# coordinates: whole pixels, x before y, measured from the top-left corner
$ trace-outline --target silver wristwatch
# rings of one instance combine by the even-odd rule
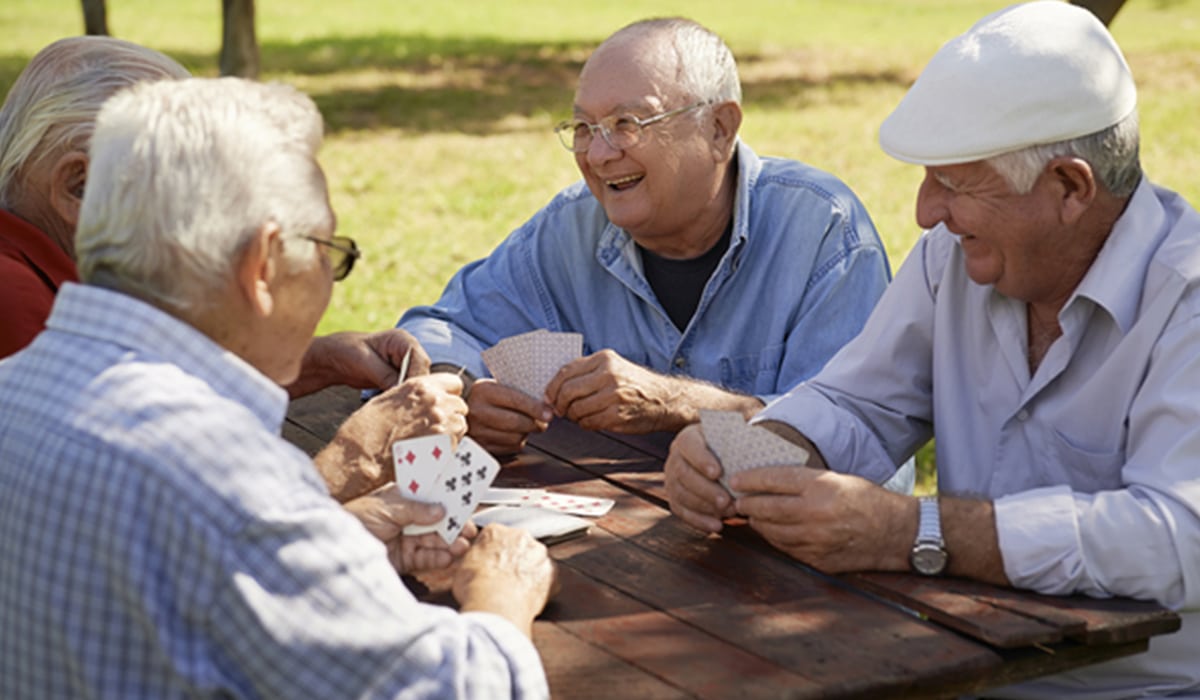
[[[919,520],[917,536],[910,555],[910,562],[913,569],[922,575],[933,576],[942,574],[946,567],[948,557],[941,531],[939,505],[937,496],[924,496],[919,498]]]

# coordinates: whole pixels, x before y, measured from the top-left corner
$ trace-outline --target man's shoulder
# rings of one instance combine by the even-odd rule
[[[1174,270],[1194,285],[1200,281],[1200,214],[1193,205],[1180,195],[1163,187],[1152,185],[1156,201],[1162,210],[1166,232],[1154,255],[1154,261]]]
[[[858,197],[845,182],[831,173],[798,160],[779,157],[768,156],[760,158],[761,168],[756,178],[757,184],[788,188],[810,193],[833,200],[843,200],[857,206],[861,206]]]
[[[580,180],[559,191],[548,203],[513,233],[510,238],[514,241],[537,245],[549,243],[558,248],[564,244],[579,245],[589,249],[593,247],[608,225],[608,220],[603,208],[591,193],[584,181]]]

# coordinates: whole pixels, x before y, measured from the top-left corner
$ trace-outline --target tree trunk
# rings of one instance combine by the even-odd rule
[[[1070,0],[1071,4],[1083,7],[1089,10],[1101,20],[1105,26],[1109,26],[1117,13],[1121,8],[1126,0]]]
[[[259,72],[259,51],[256,37],[254,0],[222,0],[223,20],[223,33],[219,64],[221,75],[257,79]]]
[[[81,0],[83,11],[85,27],[85,33],[88,35],[109,35],[107,23],[106,0]]]

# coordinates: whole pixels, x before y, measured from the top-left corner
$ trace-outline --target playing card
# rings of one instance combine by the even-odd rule
[[[482,353],[482,358],[493,377],[502,384],[513,387],[539,399],[544,395],[546,387],[563,365],[582,356],[582,335],[578,333],[561,333],[541,329],[503,339]]]
[[[700,410],[702,430],[710,450],[716,455],[722,466],[721,484],[735,497],[742,495],[731,488],[728,481],[733,474],[758,467],[803,465],[807,463],[809,456],[807,450],[761,427],[748,424],[739,412]]]
[[[422,502],[437,502],[439,498],[437,480],[452,454],[452,443],[449,436],[439,434],[399,440],[392,444],[392,450],[395,478],[395,482],[405,497]]]
[[[596,517],[602,516],[614,506],[614,500],[605,498],[581,496],[552,492],[546,492],[532,505],[542,508],[568,514]]]
[[[447,543],[452,543],[458,536],[472,515],[500,469],[499,463],[484,449],[469,437],[464,437],[439,479],[443,497],[441,501],[446,510],[446,516],[434,527]]]
[[[533,505],[547,492],[543,489],[489,487],[482,497],[480,502],[485,505]]]
[[[548,544],[561,541],[586,534],[590,526],[590,521],[574,516],[537,507],[496,506],[479,512],[474,517],[475,523],[480,526],[497,523],[526,530],[534,537]]]

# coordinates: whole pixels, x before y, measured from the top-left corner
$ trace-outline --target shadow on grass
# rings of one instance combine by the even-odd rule
[[[446,38],[423,35],[383,34],[366,37],[329,37],[293,42],[267,41],[260,46],[262,79],[297,83],[312,95],[332,132],[392,127],[421,132],[456,132],[481,135],[532,128],[521,124],[529,117],[569,114],[578,72],[596,44],[589,42],[512,43],[492,38]],[[803,58],[789,59],[771,56],[775,69],[769,78],[744,80],[745,102],[763,108],[806,105],[806,93],[842,86],[905,85],[905,78],[896,73],[832,72],[815,78],[806,74]],[[172,56],[198,75],[216,75],[215,55],[175,52]],[[0,55],[0,87],[5,93],[30,57],[22,55]],[[738,57],[744,73],[769,57],[753,54]],[[545,128],[543,118],[536,128]]]

